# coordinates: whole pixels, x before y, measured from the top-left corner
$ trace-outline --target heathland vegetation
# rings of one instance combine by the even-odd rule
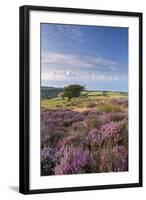
[[[85,88],[79,85],[71,85],[64,88],[42,87],[41,90],[41,164],[41,175],[55,175],[68,174],[93,173],[127,171],[128,169],[128,94],[125,92],[99,91],[91,91],[85,90]]]

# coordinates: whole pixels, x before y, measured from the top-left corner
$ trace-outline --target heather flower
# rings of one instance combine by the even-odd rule
[[[87,139],[89,143],[91,143],[99,141],[100,137],[98,129],[94,128],[95,129],[91,129],[91,130],[86,138],[86,141]]]
[[[88,150],[83,150],[80,148],[76,148],[72,145],[70,146],[66,146],[63,152],[63,155],[60,160],[59,164],[55,166],[54,172],[56,175],[67,174],[74,174],[83,173],[87,173],[91,170],[90,167],[90,155]]]
[[[102,126],[101,127],[99,131],[101,136],[101,141],[107,144],[113,145],[119,142],[121,138],[120,137],[120,129],[117,123],[115,122],[111,122],[109,123],[108,123]]]
[[[44,146],[43,150],[42,148],[41,151],[41,160],[44,159],[53,159],[54,157],[54,150],[51,148]]]
[[[84,120],[84,116],[80,113],[76,113],[73,118],[73,122],[77,122],[82,121]]]
[[[91,153],[91,150],[93,154],[93,151],[98,151],[101,145],[100,137],[100,133],[99,133],[98,129],[94,128],[95,129],[91,129],[91,131],[83,138],[82,143],[84,148],[88,148]]]
[[[53,147],[55,147],[57,142],[62,139],[63,141],[63,139],[66,135],[65,129],[60,127],[61,128],[57,127],[59,128],[55,127],[57,128],[53,130],[50,130],[49,133],[48,144],[52,146]]]
[[[107,172],[114,171],[124,171],[128,170],[128,115],[123,107],[128,101],[124,99],[120,99],[118,102],[116,98],[115,105],[109,104],[104,104],[108,101],[102,103],[102,105],[106,111],[104,112],[100,112],[93,108],[87,111],[79,112],[67,109],[60,108],[56,109],[42,109],[41,112],[41,175],[66,174],[89,173]],[[96,106],[100,106],[99,101]]]
[[[88,115],[86,119],[84,121],[86,128],[90,130],[90,129],[95,128],[98,126],[98,119],[97,115],[93,114],[92,115]]]
[[[54,119],[59,117],[60,118],[65,119],[74,117],[74,116],[76,112],[75,111],[67,110],[58,110],[54,112],[52,116]]]
[[[100,152],[100,172],[111,172],[112,170],[112,155],[111,148],[102,148]]]
[[[128,169],[128,154],[127,150],[124,146],[120,145],[118,145],[114,147],[112,151],[113,156],[114,160],[114,166],[113,164],[114,170],[115,171],[127,171]]]
[[[111,119],[109,114],[107,113],[103,113],[98,116],[98,120],[100,125],[103,125],[107,123],[111,122]]]
[[[43,150],[42,148],[41,151],[41,175],[52,175],[54,173],[53,170],[55,166],[55,162],[56,162],[54,155],[55,156],[54,150],[51,148],[44,146]]]
[[[56,121],[53,119],[49,117],[47,120],[47,123],[48,129],[54,129],[56,124]]]
[[[112,99],[111,102],[113,104],[121,105],[126,106],[128,106],[128,99]]]
[[[73,135],[70,135],[67,137],[62,141],[62,145],[72,145],[73,144],[75,146],[79,146],[81,142],[81,138],[80,135],[75,135],[77,134]]]
[[[118,145],[112,148],[103,148],[100,153],[100,172],[112,172],[123,171],[127,171],[128,169],[128,155],[127,151],[124,146]]]
[[[76,135],[78,138],[83,137],[85,137],[86,133],[87,135],[88,129],[86,126],[85,122],[84,121],[80,121],[80,122],[73,123],[71,128],[69,129],[69,133],[72,135]]]

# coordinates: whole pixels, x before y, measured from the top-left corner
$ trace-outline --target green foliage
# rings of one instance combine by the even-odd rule
[[[108,104],[101,104],[99,107],[100,111],[109,113],[110,112],[121,112],[121,110],[120,106],[116,105]]]
[[[84,86],[79,85],[75,84],[74,85],[70,85],[64,88],[64,97],[67,97],[69,101],[72,97],[79,97],[81,93],[82,90],[84,90]]]

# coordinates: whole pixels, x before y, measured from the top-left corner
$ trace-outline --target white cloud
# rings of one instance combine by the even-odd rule
[[[60,65],[68,66],[66,67],[71,68],[87,68],[91,69],[92,68],[98,70],[110,71],[108,70],[116,71],[114,70],[118,71],[119,69],[119,63],[115,61],[108,59],[97,56],[95,57],[84,56],[68,54],[55,53],[49,52],[47,53],[43,53],[41,59],[41,63],[44,64],[48,65],[49,68],[49,64],[52,64],[59,65],[60,68]]]
[[[41,60],[42,64],[58,64],[72,66],[89,67],[93,66],[94,63],[93,63],[85,58],[85,60],[82,58],[78,56],[75,56],[70,54],[66,54],[52,53],[46,53],[48,54],[43,54]]]
[[[103,58],[101,56],[97,55],[95,57],[83,56],[69,54],[65,54],[48,52],[48,53],[43,54],[42,57],[41,61],[42,63],[41,67],[42,75],[42,79],[43,81],[52,80],[52,81],[56,80],[64,81],[66,80],[71,81],[75,81],[80,79],[86,81],[91,81],[89,80],[96,81],[115,81],[119,80],[119,76],[122,77],[121,66],[115,61]],[[119,68],[119,71],[116,69]]]
[[[60,71],[62,70],[55,72],[54,71],[44,72],[41,74],[41,77],[42,81],[53,80],[54,82],[54,80],[58,81],[71,80],[69,81],[74,80],[76,80],[81,79],[86,81],[86,80],[90,81],[88,80],[103,81],[107,81],[118,80],[118,76],[108,76],[104,74],[96,73],[91,73],[93,74],[77,71],[76,72],[70,71]]]

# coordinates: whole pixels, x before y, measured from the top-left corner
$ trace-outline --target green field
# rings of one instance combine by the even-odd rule
[[[111,103],[111,100],[114,99],[127,99],[128,97],[127,93],[113,92],[104,92],[104,93],[101,91],[83,91],[80,97],[75,97],[68,101],[67,98],[61,99],[63,98],[49,98],[51,99],[46,98],[42,98],[41,102],[41,106],[44,108],[56,109],[60,108],[65,109],[70,109],[80,111],[88,110],[89,108],[96,109],[102,111],[104,111],[105,106],[106,108],[106,110],[110,112],[113,110],[120,111],[121,107],[118,106]]]

